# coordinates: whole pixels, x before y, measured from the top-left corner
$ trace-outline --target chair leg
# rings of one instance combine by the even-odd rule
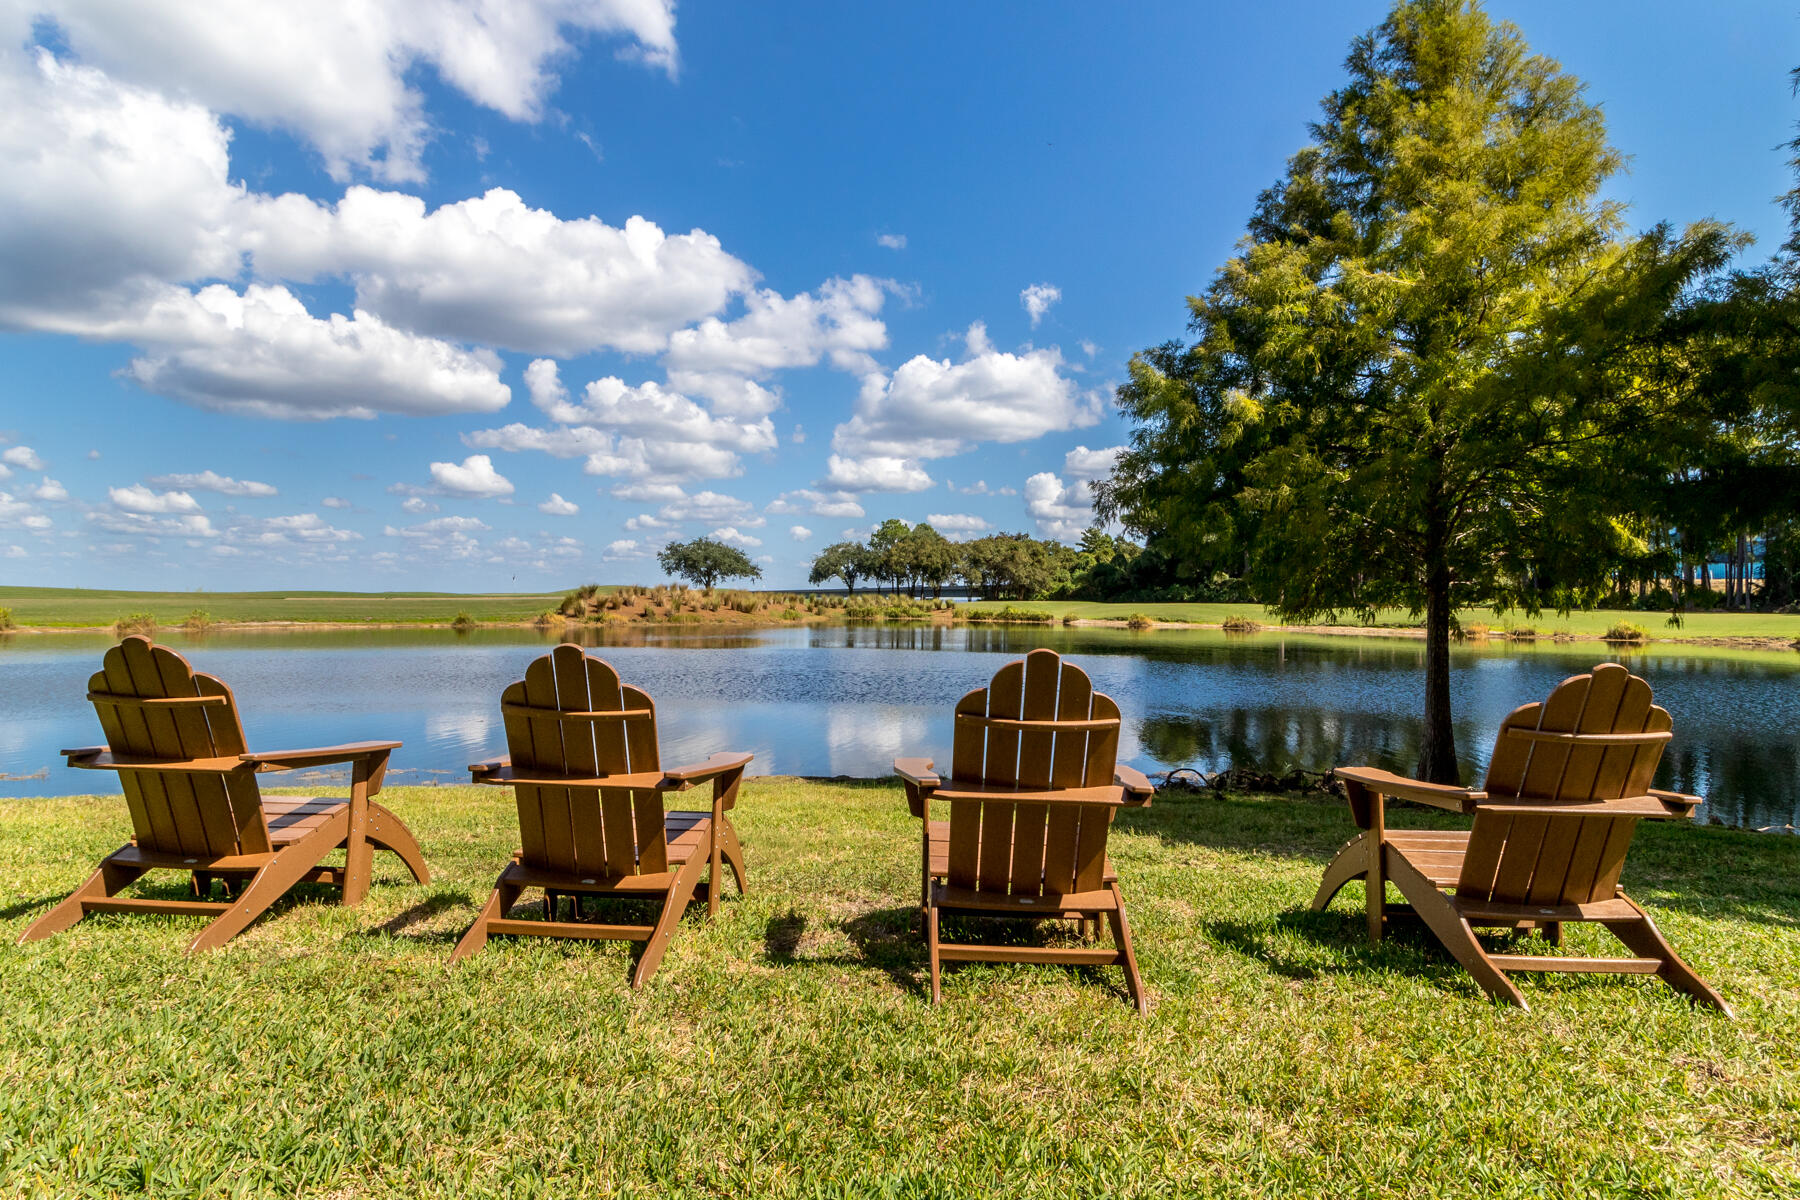
[[[448,961],[452,964],[471,956],[483,948],[488,940],[488,925],[490,921],[505,918],[524,889],[508,882],[504,874],[497,881],[493,891],[474,922],[459,940]]]
[[[327,854],[345,839],[348,821],[347,813],[315,830],[304,838],[284,848],[255,873],[231,907],[209,924],[188,946],[188,953],[219,948],[244,929],[289,890]]]
[[[651,976],[660,964],[673,933],[678,925],[693,894],[703,871],[708,865],[707,860],[696,853],[678,872],[664,900],[663,909],[633,973],[631,985],[634,989],[641,987]]]
[[[734,827],[728,817],[723,817],[718,825],[719,846],[724,860],[730,867],[740,895],[746,894],[746,877],[745,862],[742,848]]]
[[[928,903],[925,912],[926,934],[929,964],[930,1004],[937,1005],[941,1000],[941,965],[939,953],[939,914],[936,906]]]
[[[1368,868],[1367,833],[1360,834],[1345,845],[1325,868],[1322,880],[1310,905],[1311,911],[1322,911],[1347,883],[1365,876]]]
[[[373,846],[390,851],[401,859],[417,883],[427,885],[430,881],[430,874],[423,859],[419,845],[409,829],[389,810],[372,800],[368,805],[367,839]]]
[[[1528,1009],[1524,995],[1501,970],[1493,964],[1477,939],[1472,928],[1441,891],[1399,853],[1387,856],[1388,874],[1426,925],[1491,998]]]
[[[1148,997],[1136,961],[1129,925],[1119,886],[1116,882],[1108,886],[1116,906],[1107,913],[1111,925],[1114,942],[1121,955],[1121,965],[1125,973],[1128,989],[1139,1015],[1148,1015]]]
[[[1648,915],[1640,907],[1638,919],[1603,923],[1627,948],[1640,957],[1662,960],[1656,975],[1675,989],[1730,1016],[1732,1012],[1720,994],[1682,960]]]
[[[44,939],[71,927],[86,916],[82,901],[113,896],[145,873],[145,869],[118,865],[109,859],[103,861],[84,883],[66,898],[43,914],[20,935],[17,944]]]

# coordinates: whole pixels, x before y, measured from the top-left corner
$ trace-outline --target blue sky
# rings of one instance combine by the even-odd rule
[[[657,0],[197,6],[104,0],[0,0],[0,580],[90,587],[531,590],[657,578],[656,546],[705,533],[742,544],[776,586],[799,583],[818,548],[894,515],[964,535],[999,529],[1074,539],[1090,520],[1086,487],[1126,436],[1109,399],[1132,351],[1184,333],[1183,297],[1204,287],[1340,75],[1347,44],[1386,12],[1375,3],[926,5],[661,3]],[[1636,225],[1718,217],[1758,235],[1757,261],[1782,238],[1783,143],[1799,114],[1786,74],[1800,59],[1800,11],[1786,4],[1492,4],[1590,87],[1632,169],[1612,185]]]

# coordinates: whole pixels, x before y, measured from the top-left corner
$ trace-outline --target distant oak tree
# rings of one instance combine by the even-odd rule
[[[685,580],[699,587],[710,589],[721,579],[737,578],[760,579],[763,572],[741,550],[712,539],[702,537],[686,542],[671,542],[658,553],[658,563],[665,573]]]
[[[1717,223],[1626,236],[1621,205],[1600,195],[1622,162],[1582,84],[1472,2],[1421,0],[1397,5],[1382,25],[1352,43],[1345,84],[1322,101],[1322,116],[1281,180],[1259,197],[1240,248],[1189,306],[1194,343],[1163,345],[1136,356],[1117,402],[1136,430],[1113,475],[1097,487],[1097,508],[1169,552],[1241,569],[1255,597],[1292,621],[1397,607],[1425,615],[1423,779],[1454,782],[1457,772],[1449,683],[1449,645],[1456,608],[1576,604],[1600,592],[1615,564],[1644,550],[1619,507],[1661,469],[1658,433],[1683,418],[1680,355],[1663,342],[1670,314],[1697,281],[1724,265],[1740,241]]]

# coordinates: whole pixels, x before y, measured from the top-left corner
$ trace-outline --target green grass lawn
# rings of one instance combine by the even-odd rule
[[[50,941],[14,948],[10,939],[121,840],[126,818],[118,798],[0,801],[0,935],[0,1193],[9,1196],[1191,1196],[1793,1196],[1800,1187],[1800,841],[1669,824],[1641,828],[1626,884],[1739,1013],[1735,1022],[1698,1009],[1652,978],[1527,977],[1531,1013],[1496,1007],[1421,933],[1366,945],[1356,885],[1324,915],[1305,911],[1322,864],[1353,829],[1339,804],[1321,799],[1170,797],[1119,818],[1113,843],[1154,1008],[1147,1019],[1129,1009],[1117,971],[967,965],[949,970],[942,1007],[926,1004],[924,949],[913,929],[917,842],[897,786],[754,779],[737,810],[752,876],[749,896],[729,892],[715,924],[694,905],[658,973],[641,994],[625,986],[632,951],[622,944],[498,939],[468,965],[447,971],[443,960],[516,841],[510,798],[500,789],[392,789],[385,798],[419,835],[436,878],[418,887],[386,856],[361,908],[335,907],[325,889],[304,888],[220,953],[182,957],[199,919],[96,916]],[[1574,930],[1575,947],[1598,950],[1601,934]]]
[[[161,626],[178,626],[195,609],[206,611],[214,621],[241,622],[395,623],[447,623],[464,610],[479,621],[521,622],[557,605],[563,594],[338,593],[334,592],[140,592],[18,587],[0,587],[0,607],[10,608],[17,625],[40,627],[108,627],[128,613],[149,612]]]
[[[1607,611],[1542,612],[1533,618],[1519,611],[1497,616],[1491,610],[1475,609],[1458,613],[1464,625],[1483,624],[1496,634],[1511,628],[1529,626],[1545,637],[1557,632],[1597,636],[1622,619],[1640,626],[1651,639],[1681,639],[1738,637],[1800,639],[1800,614],[1703,612],[1684,614],[1682,627],[1668,626],[1666,613]],[[1270,625],[1278,620],[1259,604],[1125,603],[1079,601],[977,602],[969,607],[999,610],[1011,606],[1052,613],[1058,620],[1067,615],[1090,620],[1124,620],[1134,613],[1142,613],[1158,621],[1218,624],[1233,615]],[[1377,627],[1421,628],[1424,620],[1400,610],[1385,610],[1378,614]],[[1352,615],[1343,614],[1339,624],[1361,626]]]

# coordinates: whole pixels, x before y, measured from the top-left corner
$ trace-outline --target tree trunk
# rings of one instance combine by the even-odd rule
[[[1426,782],[1456,785],[1460,783],[1453,731],[1449,683],[1449,661],[1451,610],[1450,572],[1447,557],[1449,534],[1437,504],[1429,501],[1425,550],[1426,576],[1426,675],[1424,733],[1415,777]]]
[[[1459,783],[1449,687],[1450,609],[1447,571],[1440,587],[1435,578],[1429,588],[1426,615],[1426,674],[1424,734],[1415,776],[1422,781],[1455,785]]]

